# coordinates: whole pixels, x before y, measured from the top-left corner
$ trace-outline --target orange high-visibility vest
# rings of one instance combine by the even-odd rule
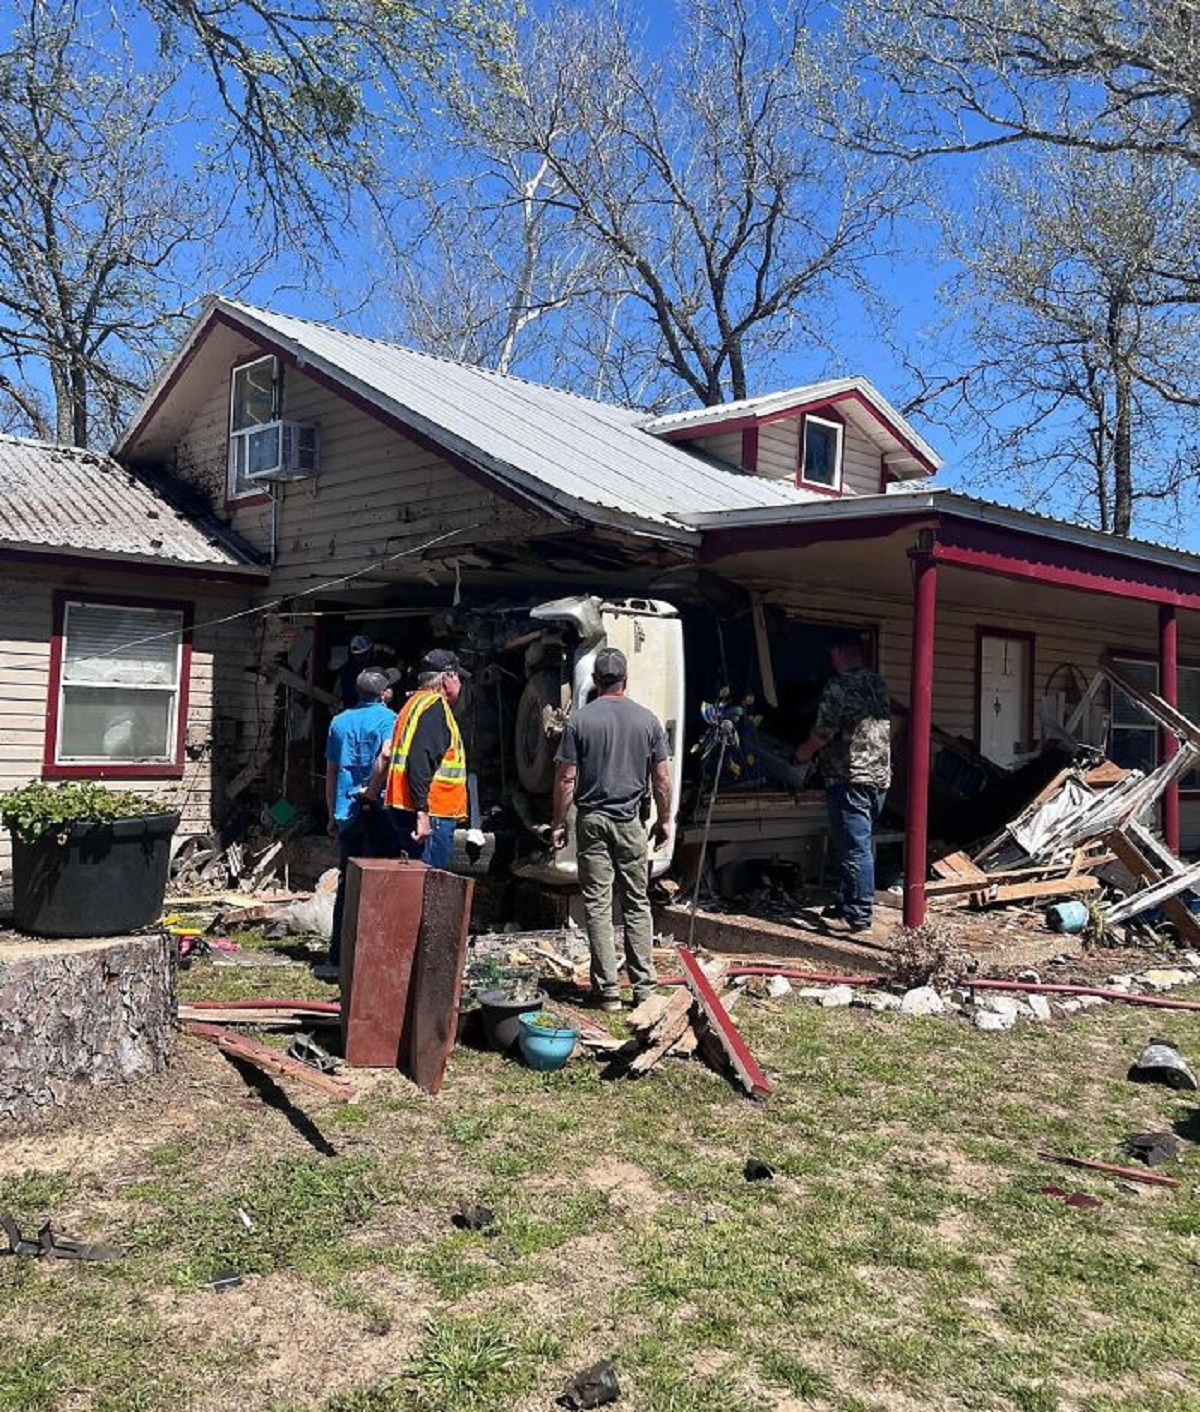
[[[439,692],[421,689],[409,696],[398,714],[392,737],[391,760],[386,787],[385,802],[389,807],[414,810],[415,806],[408,777],[409,755],[418,724],[425,712],[439,704],[444,712],[450,735],[450,744],[431,781],[427,805],[430,816],[459,819],[467,816],[468,806],[465,753],[459,728],[447,701]]]

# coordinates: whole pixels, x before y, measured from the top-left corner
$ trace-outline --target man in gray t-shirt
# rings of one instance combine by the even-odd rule
[[[619,1011],[618,962],[613,933],[613,887],[620,882],[625,932],[625,956],[635,1004],[653,994],[658,983],[652,955],[653,923],[648,896],[648,839],[642,813],[652,793],[658,814],[650,836],[659,847],[669,839],[671,788],[667,737],[657,717],[626,695],[627,663],[623,652],[606,647],[595,656],[594,677],[598,696],[569,719],[556,758],[553,841],[557,849],[566,845],[566,819],[573,801],[576,806],[576,854],[591,956],[591,977],[594,996],[605,1011]]]

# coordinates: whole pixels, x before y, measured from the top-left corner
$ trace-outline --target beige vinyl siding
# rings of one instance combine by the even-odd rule
[[[249,653],[246,629],[239,622],[211,628],[203,625],[237,611],[247,600],[237,588],[226,594],[186,581],[173,581],[166,570],[157,580],[106,575],[103,580],[60,571],[56,574],[9,570],[0,584],[0,791],[41,778],[45,748],[54,592],[60,588],[89,602],[119,596],[193,603],[195,626],[191,659],[183,778],[111,781],[112,786],[163,797],[182,810],[181,831],[207,831],[213,824],[214,722],[236,707],[236,695],[245,691],[243,666]],[[225,778],[238,768],[239,751],[234,745],[228,756],[221,755],[221,775]],[[0,829],[0,870],[6,874],[10,860],[9,833]]]
[[[743,438],[742,432],[738,431],[704,438],[698,438],[692,443],[681,443],[685,448],[690,444],[706,454],[736,468],[745,469],[742,457]]]
[[[881,487],[881,454],[878,448],[857,425],[847,421],[844,431],[843,446],[843,494],[879,494]]]

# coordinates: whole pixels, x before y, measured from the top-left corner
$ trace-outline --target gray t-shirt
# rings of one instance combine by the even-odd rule
[[[654,714],[628,697],[612,695],[600,696],[569,718],[556,758],[559,762],[577,765],[576,806],[580,814],[599,812],[619,821],[637,818],[643,801],[649,795],[652,766],[669,758],[669,749],[664,729]]]

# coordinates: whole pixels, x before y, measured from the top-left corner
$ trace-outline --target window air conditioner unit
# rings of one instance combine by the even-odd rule
[[[254,439],[247,448],[250,467],[245,474],[248,481],[288,481],[305,479],[316,474],[319,469],[319,438],[317,425],[280,421],[257,427],[249,435]]]

